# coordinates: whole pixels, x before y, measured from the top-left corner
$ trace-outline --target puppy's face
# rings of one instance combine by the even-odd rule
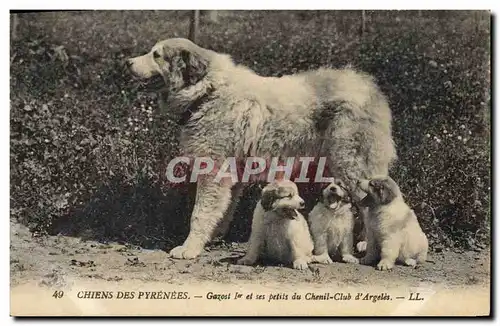
[[[341,179],[337,179],[323,190],[323,203],[328,207],[334,210],[339,208],[342,203],[350,203],[351,201],[349,195],[344,184]]]
[[[298,214],[297,214],[296,210],[304,208],[305,204],[304,200],[299,196],[296,184],[288,180],[285,180],[269,184],[262,190],[261,204],[265,211],[272,211],[270,210],[286,212],[287,217],[296,218]]]
[[[367,193],[371,200],[375,204],[382,205],[386,205],[391,203],[397,198],[401,198],[401,193],[399,187],[393,179],[387,176],[378,176],[370,179],[358,180],[357,184],[360,189]]]
[[[127,65],[133,75],[146,82],[148,88],[158,90],[166,88],[169,92],[176,92],[188,86],[195,84],[205,76],[208,62],[203,54],[205,50],[186,39],[169,39],[157,43],[149,52],[141,56],[131,58],[127,60]]]

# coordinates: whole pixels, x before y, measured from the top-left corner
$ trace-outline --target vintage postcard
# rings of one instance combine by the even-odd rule
[[[491,61],[491,11],[309,10],[305,11],[149,10],[10,12],[10,314],[16,316],[489,316],[491,312],[491,149]]]

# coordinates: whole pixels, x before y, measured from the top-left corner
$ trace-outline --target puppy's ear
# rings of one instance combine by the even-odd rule
[[[203,78],[207,74],[208,60],[204,58],[200,55],[196,53],[191,52],[187,50],[181,50],[181,58],[185,65],[183,72],[184,83],[188,85],[194,85]]]
[[[264,191],[263,191],[261,200],[261,204],[265,211],[273,210],[272,209],[272,207],[274,202],[277,198],[278,197],[276,189],[272,189]]]
[[[379,191],[379,195],[381,203],[382,204],[384,205],[389,204],[396,198],[396,194],[389,183],[390,182],[384,181],[380,181],[379,184],[380,187],[378,191]]]

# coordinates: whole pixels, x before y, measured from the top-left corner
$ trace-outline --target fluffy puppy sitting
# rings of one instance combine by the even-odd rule
[[[351,209],[352,207],[349,196],[344,184],[341,180],[336,180],[323,190],[322,198],[313,208],[308,217],[310,230],[314,244],[313,260],[320,263],[329,264],[333,262],[331,257],[333,257],[347,263],[358,263],[358,259],[352,255],[353,245],[354,216]]]
[[[356,185],[368,195],[362,200],[362,204],[368,208],[369,212],[365,218],[367,240],[366,255],[359,261],[363,264],[371,264],[380,259],[377,266],[378,270],[390,270],[397,261],[409,266],[415,267],[417,263],[423,262],[427,259],[428,241],[419,224],[416,215],[404,201],[399,187],[393,179],[387,176],[378,176],[368,180],[359,180]]]
[[[268,184],[263,190],[261,199],[254,210],[251,233],[249,241],[249,247],[245,256],[238,261],[238,264],[251,265],[255,263],[259,258],[264,258],[284,264],[291,265],[296,269],[306,269],[312,258],[313,243],[308,228],[307,222],[301,213],[296,211],[305,207],[304,200],[299,196],[296,184],[287,180],[283,180]]]

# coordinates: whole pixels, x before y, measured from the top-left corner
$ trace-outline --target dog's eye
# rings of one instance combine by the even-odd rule
[[[154,59],[156,59],[160,58],[161,55],[156,51],[154,51],[153,54]]]

